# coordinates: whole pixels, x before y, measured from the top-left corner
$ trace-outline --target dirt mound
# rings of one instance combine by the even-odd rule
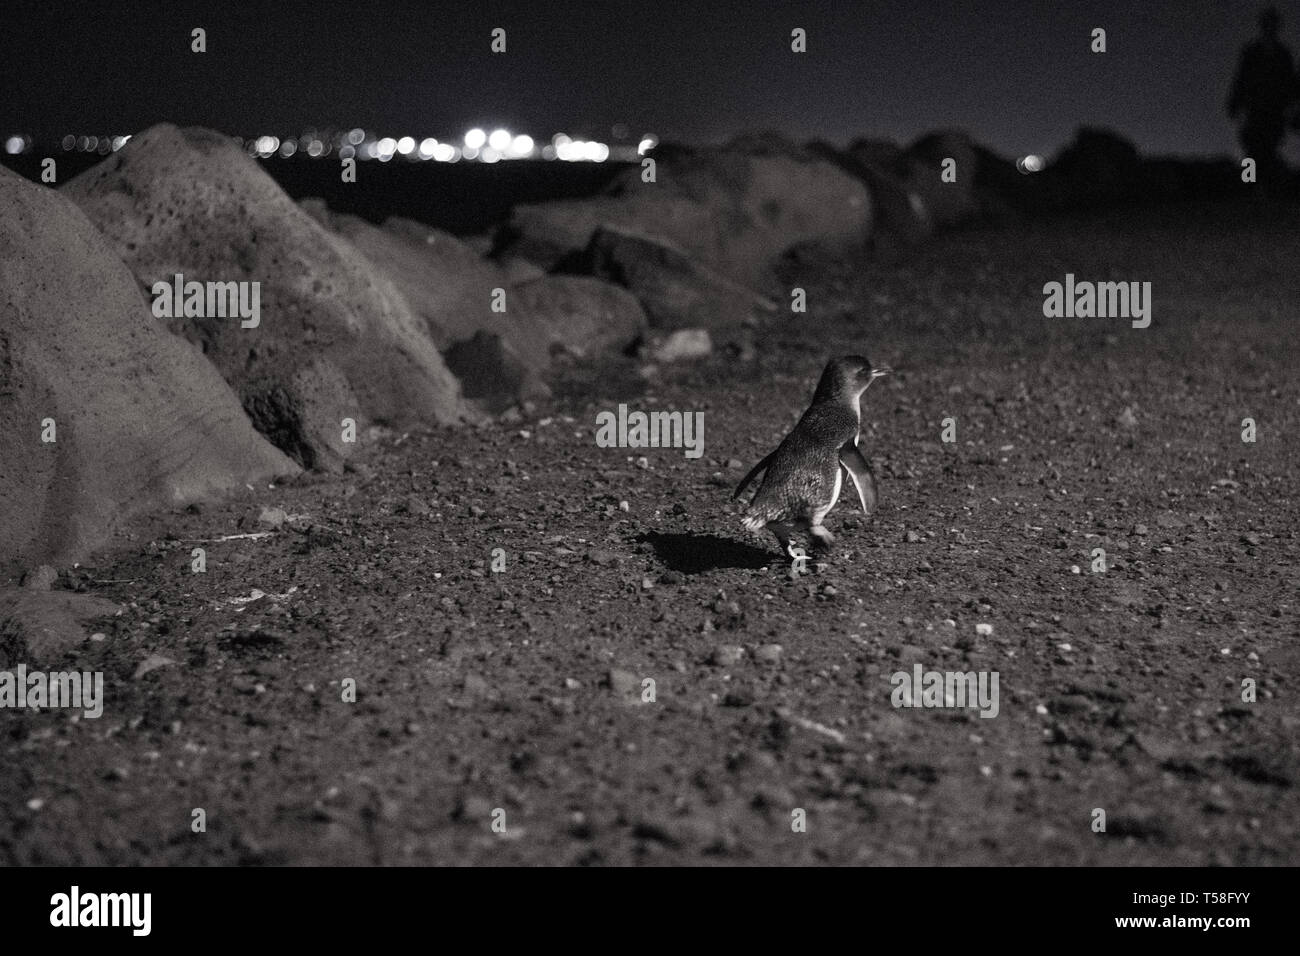
[[[872,215],[871,196],[862,182],[803,148],[769,135],[736,141],[723,147],[694,150],[675,148],[655,150],[655,182],[644,182],[642,168],[632,168],[615,180],[605,195],[517,207],[498,244],[498,254],[519,255],[549,268],[585,248],[596,230],[605,225],[635,231],[673,244],[738,282],[757,285],[775,259],[792,247],[812,242],[837,247],[857,245],[869,237]]]
[[[103,237],[74,204],[46,188],[8,174],[0,175],[0,450],[0,571],[13,572],[15,564],[62,564],[81,559],[106,539],[117,520],[150,508],[172,506],[297,470],[295,465],[253,431],[228,385],[192,346],[168,333],[152,316],[132,276]]]
[[[306,463],[336,465],[340,449],[322,441],[321,434],[340,431],[343,417],[398,426],[421,421],[456,422],[469,416],[457,382],[401,294],[349,242],[319,225],[282,192],[278,185],[228,138],[206,130],[160,125],[132,138],[123,148],[63,187],[105,234],[147,290],[180,274],[187,283],[259,283],[260,316],[254,326],[238,318],[168,317],[170,329],[199,345],[255,415],[257,426]],[[285,418],[266,420],[275,409],[290,409]]]

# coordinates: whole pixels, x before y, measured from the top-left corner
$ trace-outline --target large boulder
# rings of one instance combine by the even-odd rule
[[[1057,156],[1048,169],[1044,178],[1054,181],[1068,197],[1067,204],[1083,206],[1129,201],[1139,198],[1143,192],[1142,162],[1136,147],[1132,142],[1111,131],[1097,128],[1083,127],[1077,131],[1075,139]]]
[[[596,355],[602,352],[623,350],[641,338],[647,328],[647,316],[636,296],[625,289],[600,279],[574,275],[551,275],[522,282],[512,287],[508,293],[535,337],[541,338],[551,356],[561,351],[578,356]]]
[[[975,146],[965,132],[941,131],[926,135],[917,140],[895,164],[895,168],[901,170],[900,181],[905,193],[918,198],[926,220],[933,228],[944,228],[970,221],[979,215],[980,207],[975,188],[978,166]],[[952,159],[953,181],[944,181],[945,162]]]
[[[337,468],[349,447],[340,441],[343,418],[401,426],[422,421],[457,422],[471,416],[455,380],[424,327],[393,284],[345,239],[326,229],[296,205],[256,163],[225,136],[202,129],[180,129],[164,123],[133,137],[122,149],[62,187],[103,232],[146,290],[179,274],[187,281],[260,283],[260,323],[253,328],[231,318],[168,318],[170,329],[200,346],[241,398],[257,427],[308,466]]]
[[[582,254],[569,260],[569,266],[581,272],[609,280],[626,288],[639,300],[653,328],[663,330],[690,328],[708,329],[725,337],[763,314],[775,312],[775,305],[746,287],[714,271],[668,241],[635,231],[611,226],[602,226],[596,230]]]
[[[18,566],[45,563],[57,565],[80,560],[106,541],[120,520],[152,508],[176,506],[299,470],[251,427],[231,389],[194,346],[172,335],[153,316],[130,271],[87,217],[62,195],[0,170],[0,571],[11,574]]]
[[[907,247],[928,238],[937,229],[944,229],[978,220],[1005,219],[1030,204],[1026,177],[1016,171],[1015,164],[974,143],[967,134],[957,131],[940,131],[922,136],[906,150],[886,140],[858,139],[842,152],[825,143],[810,144],[810,149],[867,184],[876,208],[877,226],[872,237],[878,244],[886,239],[899,240]],[[954,179],[944,180],[945,161],[952,159]]]
[[[628,347],[643,334],[647,321],[636,299],[625,290],[588,278],[549,276],[516,260],[508,267],[484,257],[470,245],[445,232],[404,219],[390,218],[379,227],[352,215],[330,212],[321,200],[305,200],[302,207],[327,228],[348,239],[400,290],[415,314],[422,318],[452,371],[461,379],[465,396],[481,401],[492,410],[515,401],[549,394],[543,379],[557,350],[579,355]],[[501,303],[505,311],[493,311],[494,300]]]
[[[910,190],[904,181],[907,169],[903,150],[890,142],[877,140],[858,140],[844,152],[825,142],[815,142],[808,145],[811,150],[862,181],[868,188],[873,200],[874,218],[872,240],[873,246],[900,245],[905,249],[928,239],[933,231],[933,224],[925,203],[919,194]]]
[[[595,197],[518,206],[499,238],[497,254],[523,256],[549,269],[584,251],[597,229],[607,226],[634,231],[675,246],[733,280],[758,287],[773,262],[792,247],[810,243],[841,247],[863,244],[870,232],[872,212],[871,197],[863,183],[818,156],[773,135],[741,139],[723,147],[699,149],[662,148],[655,151],[655,182],[643,182],[641,167],[633,167],[617,177],[605,194]]]

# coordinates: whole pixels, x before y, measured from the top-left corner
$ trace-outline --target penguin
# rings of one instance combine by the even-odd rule
[[[835,538],[821,523],[839,499],[845,475],[851,481],[864,514],[871,514],[877,503],[875,476],[859,448],[860,398],[873,380],[889,373],[889,367],[875,366],[864,356],[852,355],[828,361],[817,386],[810,406],[778,447],[756,464],[736,488],[731,500],[737,499],[761,472],[765,474],[741,521],[750,531],[769,530],[792,559],[802,556],[790,544],[791,527],[806,531],[814,540],[816,546],[829,551]]]

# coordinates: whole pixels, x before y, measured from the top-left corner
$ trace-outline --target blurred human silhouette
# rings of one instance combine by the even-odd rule
[[[1245,155],[1256,160],[1259,182],[1271,191],[1280,186],[1288,171],[1278,154],[1287,129],[1288,113],[1298,98],[1297,79],[1291,52],[1278,38],[1282,18],[1275,7],[1266,7],[1259,15],[1260,34],[1243,48],[1232,83],[1227,105],[1229,117],[1234,120],[1244,117],[1238,136]]]

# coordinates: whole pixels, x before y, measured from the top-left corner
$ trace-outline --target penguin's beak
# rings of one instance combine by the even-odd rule
[[[878,367],[874,367],[871,371],[871,376],[872,380],[890,374],[892,370],[886,366],[882,366]]]

